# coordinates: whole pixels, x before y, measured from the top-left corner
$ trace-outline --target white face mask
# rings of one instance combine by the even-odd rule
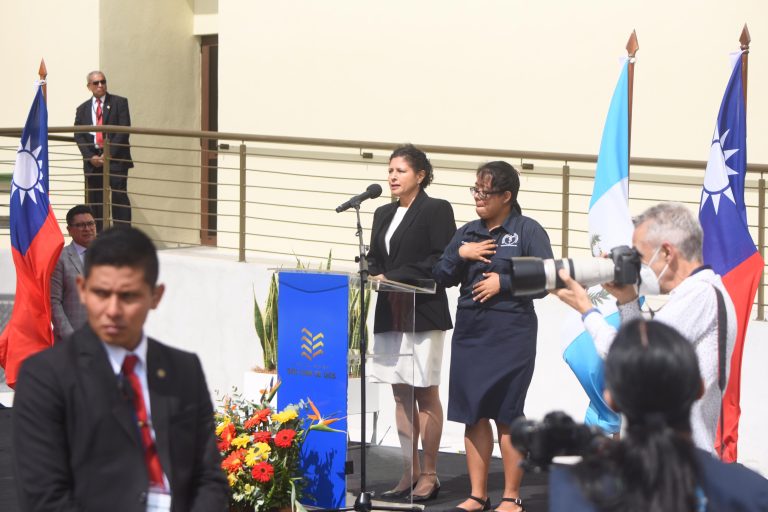
[[[659,295],[661,292],[659,281],[668,268],[668,262],[663,268],[659,275],[657,276],[651,267],[659,253],[662,246],[659,246],[650,260],[647,264],[643,263],[641,264],[640,275],[640,280],[641,280],[638,293],[641,295]]]

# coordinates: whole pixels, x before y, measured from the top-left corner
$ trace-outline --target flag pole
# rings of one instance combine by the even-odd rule
[[[745,23],[739,39],[740,44],[742,65],[742,82],[744,102],[744,114],[746,119],[747,101],[748,57],[751,40],[747,24]],[[765,202],[764,198],[766,186],[762,173],[758,182],[759,200],[758,227],[758,242],[757,246],[760,256],[764,259],[765,233]],[[757,320],[764,320],[764,312],[762,307],[765,299],[765,274],[763,271],[760,278],[757,294],[758,305]]]
[[[43,58],[41,60],[40,66],[38,72],[40,80],[42,84],[43,97],[47,104],[47,84],[45,81],[47,77],[47,69]]]
[[[635,65],[634,60],[636,53],[639,49],[639,46],[635,30],[633,30],[628,40],[626,47],[629,59],[628,66],[628,149],[627,157],[629,162],[631,151],[632,116],[634,67]],[[629,163],[628,165],[628,175],[629,173]]]
[[[742,62],[742,80],[745,109],[745,114],[746,116],[747,93],[747,78],[748,74],[747,72],[749,48],[751,40],[747,24],[745,23],[739,39],[742,52],[741,56]]]

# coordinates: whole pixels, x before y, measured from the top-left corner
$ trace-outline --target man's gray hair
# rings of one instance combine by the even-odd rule
[[[93,70],[87,74],[87,82],[89,85],[91,81],[91,77],[97,74],[99,74],[103,76],[106,80],[106,76],[102,71],[98,70]]]
[[[680,203],[672,202],[665,202],[649,208],[633,220],[636,227],[648,222],[645,242],[659,247],[665,241],[676,247],[687,261],[702,261],[702,244],[703,234],[700,224],[687,207]]]

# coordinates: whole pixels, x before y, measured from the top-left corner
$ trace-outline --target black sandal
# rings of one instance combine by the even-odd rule
[[[503,497],[502,499],[501,497],[501,502],[510,502],[515,504],[519,506],[520,508],[520,512],[525,512],[525,509],[522,501],[520,497],[514,498],[507,498]],[[493,512],[502,512],[497,510]]]
[[[484,512],[488,511],[492,508],[491,505],[490,498],[483,499],[470,495],[469,499],[473,500],[482,505],[482,509],[465,509],[457,506],[447,510],[446,512]]]

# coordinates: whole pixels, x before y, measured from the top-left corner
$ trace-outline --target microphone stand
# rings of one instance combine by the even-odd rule
[[[363,231],[360,216],[360,201],[355,201],[352,205],[356,212],[357,222],[357,233],[359,244],[359,256],[355,258],[359,265],[360,288],[359,305],[359,311],[360,317],[359,328],[361,360],[360,369],[361,422],[360,473],[360,493],[356,499],[353,507],[349,507],[334,509],[323,509],[327,512],[342,512],[346,511],[367,512],[376,510],[400,512],[421,512],[424,508],[418,505],[402,506],[389,505],[383,506],[372,504],[373,493],[367,491],[366,484],[366,379],[366,357],[367,353],[366,322],[365,291],[369,273],[367,259],[367,252],[363,236]]]

